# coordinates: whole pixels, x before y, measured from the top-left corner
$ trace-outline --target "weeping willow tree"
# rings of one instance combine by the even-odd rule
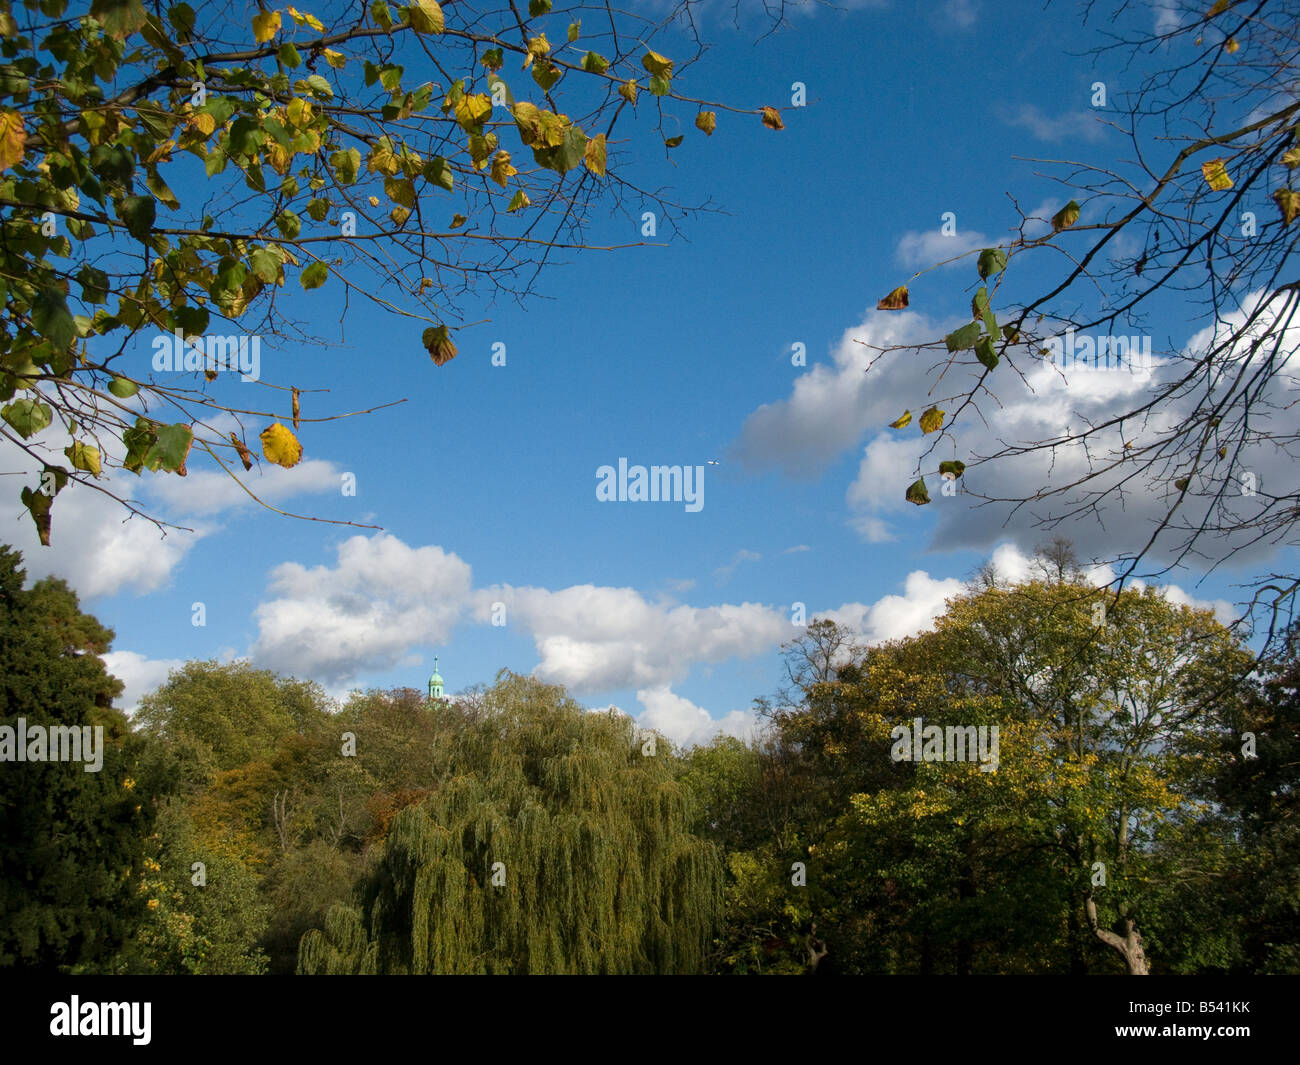
[[[430,704],[439,726],[431,758],[434,794],[395,817],[377,861],[360,886],[357,907],[335,907],[322,928],[308,932],[301,942],[299,971],[308,974],[373,973],[489,973],[570,974],[702,972],[720,911],[723,871],[716,847],[690,833],[688,800],[665,742],[651,754],[630,720],[620,714],[587,713],[559,688],[505,672],[474,711]]]

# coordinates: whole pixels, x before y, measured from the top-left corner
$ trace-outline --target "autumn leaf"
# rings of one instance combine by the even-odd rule
[[[1272,197],[1277,204],[1282,215],[1284,224],[1290,224],[1300,212],[1300,193],[1288,188],[1275,190]]]
[[[959,478],[963,475],[965,468],[965,464],[958,460],[948,460],[940,462],[939,469],[940,475],[946,479],[953,480]]]
[[[25,153],[26,133],[22,117],[19,113],[11,111],[0,111],[0,172],[13,167],[23,159]]]
[[[927,434],[936,431],[942,427],[945,412],[933,406],[924,411],[919,420],[919,424],[923,434]]]
[[[764,126],[770,129],[779,131],[784,129],[784,124],[778,111],[774,108],[766,105],[762,110],[762,119]]]
[[[524,190],[519,189],[512,198],[507,208],[507,213],[512,213],[530,206],[531,202]]]
[[[1072,227],[1080,216],[1080,208],[1077,202],[1073,199],[1052,217],[1053,232],[1057,232]]]
[[[230,433],[230,439],[236,450],[246,471],[252,470],[252,456],[248,449],[235,433]]]
[[[630,103],[635,104],[638,92],[638,86],[635,80],[629,78],[619,89],[619,95]]]
[[[504,188],[507,184],[509,178],[519,172],[511,163],[511,154],[504,149],[496,153],[492,160],[490,174],[492,180]]]
[[[416,0],[407,8],[411,27],[418,33],[426,33],[439,34],[443,33],[445,26],[444,15],[440,6],[435,0]]]
[[[695,121],[696,127],[707,135],[711,136],[716,127],[716,112],[710,111],[702,111],[697,114]]]
[[[298,440],[288,428],[276,422],[261,433],[260,438],[263,455],[267,461],[286,468],[291,468],[297,465],[302,456],[302,447]]]
[[[667,78],[671,78],[674,65],[673,61],[653,51],[648,51],[642,60],[643,68],[650,74]]]
[[[299,430],[300,412],[300,390],[296,387],[292,387],[292,416],[293,426],[295,431]]]
[[[878,302],[877,310],[899,310],[907,308],[909,304],[907,285],[903,285],[896,288]]]
[[[260,44],[268,41],[279,32],[281,25],[281,17],[279,11],[261,12],[253,17],[252,24],[255,42]]]
[[[930,498],[923,478],[919,478],[914,483],[910,485],[906,491],[905,496],[906,501],[910,502],[917,505],[924,505],[930,503]]]
[[[458,349],[455,344],[450,341],[448,329],[444,324],[439,326],[426,328],[422,335],[422,341],[437,366],[441,366],[455,357]]]
[[[890,428],[897,429],[901,429],[907,426],[911,422],[912,416],[910,409],[904,412],[900,417],[890,424]]]
[[[602,133],[588,140],[584,152],[583,162],[587,169],[597,176],[603,177],[606,173],[607,151],[605,134]]]
[[[1214,191],[1223,191],[1233,188],[1234,184],[1227,172],[1224,158],[1217,158],[1201,164],[1201,170],[1209,188]]]
[[[456,213],[451,221],[450,226],[451,229],[456,229],[466,224],[468,220],[466,216]]]
[[[97,478],[101,472],[101,458],[99,449],[75,440],[64,452],[75,468],[91,474]]]

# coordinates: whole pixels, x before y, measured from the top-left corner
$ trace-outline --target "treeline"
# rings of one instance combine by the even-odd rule
[[[110,707],[120,688],[99,659],[113,640],[57,579],[24,590],[18,555],[0,548],[0,723],[103,724],[107,754],[100,774],[70,763],[0,762],[0,967],[119,973],[1300,973],[1300,840],[1295,811],[1300,758],[1300,635],[1279,661],[1261,663],[1208,613],[1172,605],[1152,588],[1109,595],[1085,583],[1068,549],[1044,552],[1035,578],[1010,586],[986,569],[926,635],[866,649],[832,621],[815,621],[786,651],[787,689],[758,707],[764,728],[751,743],[728,738],[684,752],[620,714],[587,712],[558,688],[503,671],[493,686],[438,704],[411,690],[356,694],[336,707],[317,685],[234,664],[187,662],[128,719]]]

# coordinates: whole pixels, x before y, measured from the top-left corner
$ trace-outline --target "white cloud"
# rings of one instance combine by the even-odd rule
[[[297,563],[283,563],[271,573],[270,589],[274,597],[255,609],[259,632],[250,654],[257,666],[307,677],[336,686],[366,670],[388,668],[412,659],[412,649],[444,642],[471,601],[471,568],[463,560],[435,546],[412,548],[390,534],[379,533],[369,537],[357,535],[337,546],[337,566],[307,568]]]
[[[588,584],[555,591],[532,587],[495,586],[478,592],[477,618],[487,620],[493,601],[505,602],[511,627],[518,626],[532,635],[540,660],[534,674],[549,682],[559,683],[575,693],[632,688],[659,688],[684,679],[696,663],[717,663],[733,657],[749,658],[772,649],[798,632],[783,612],[757,603],[727,604],[699,608],[662,601],[649,602],[634,588],[599,587]]]
[[[29,478],[5,478],[5,490],[0,493],[0,520],[5,527],[0,539],[21,551],[30,580],[52,575],[64,578],[79,596],[88,599],[128,591],[140,595],[166,588],[190,551],[210,530],[197,525],[192,531],[169,529],[164,532],[146,519],[132,515],[119,502],[89,487],[70,482],[56,497],[51,512],[51,545],[41,546],[33,519],[18,497],[21,484],[38,484],[35,473]],[[110,489],[121,489],[121,480],[104,479]]]
[[[707,711],[664,686],[656,688],[637,690],[637,698],[645,708],[637,719],[639,726],[656,730],[680,746],[705,745],[720,733],[748,740],[758,731],[758,719],[753,711],[734,710],[721,718],[713,718]]]
[[[921,231],[908,231],[899,240],[896,246],[896,258],[901,265],[911,268],[923,269],[943,263],[949,268],[971,264],[965,259],[949,262],[974,250],[990,246],[996,243],[978,231],[957,229],[953,234],[947,235],[939,228]]]
[[[185,477],[157,477],[149,485],[150,495],[178,512],[189,514],[207,514],[239,507],[256,505],[256,501],[229,475],[218,469],[190,473]],[[340,489],[340,471],[333,463],[321,460],[307,460],[290,469],[271,464],[267,464],[251,472],[238,471],[250,490],[266,503],[280,504],[292,496],[329,492],[338,493]]]
[[[152,659],[134,652],[126,651],[111,651],[102,656],[109,673],[124,682],[124,690],[115,701],[115,705],[128,713],[134,712],[143,696],[155,690],[167,680],[170,672],[183,666],[185,661],[178,659]]]
[[[715,578],[720,585],[728,581],[742,562],[751,561],[760,561],[762,557],[760,553],[745,549],[739,549],[730,562],[718,567],[714,571]]]
[[[1022,104],[1017,107],[1005,106],[999,108],[999,117],[1010,126],[1027,130],[1038,139],[1051,142],[1082,140],[1095,143],[1103,139],[1107,129],[1099,112],[1084,110],[1074,110],[1050,116],[1035,104]]]

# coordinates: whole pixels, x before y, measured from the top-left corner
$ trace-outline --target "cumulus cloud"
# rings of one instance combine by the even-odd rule
[[[796,380],[789,398],[762,406],[747,419],[733,449],[752,472],[776,468],[791,474],[815,474],[845,450],[861,447],[856,475],[845,491],[849,522],[870,543],[897,539],[899,517],[916,513],[902,491],[915,476],[927,475],[932,502],[924,511],[935,520],[930,546],[937,550],[988,550],[1005,538],[1028,551],[1051,534],[1066,535],[1084,560],[1113,558],[1146,542],[1154,526],[1169,510],[1181,471],[1157,469],[1126,484],[1125,494],[1107,501],[1099,515],[1090,514],[1051,529],[1043,524],[1044,516],[1063,511],[1072,497],[1063,496],[1014,512],[1003,502],[974,505],[969,494],[942,495],[936,474],[939,461],[957,457],[968,463],[959,487],[995,500],[1031,498],[1054,486],[1071,484],[1132,445],[1146,444],[1185,423],[1198,397],[1185,393],[1142,420],[1132,419],[1094,436],[1087,452],[1080,444],[1002,458],[982,466],[978,460],[1012,444],[1058,438],[1138,406],[1154,390],[1185,372],[1187,362],[1227,329],[1241,326],[1259,296],[1253,295],[1235,312],[1189,338],[1180,357],[1154,358],[1150,367],[1133,372],[1072,367],[1064,371],[1022,348],[1011,353],[1024,378],[1004,363],[997,380],[997,404],[986,421],[968,415],[926,456],[934,437],[886,428],[905,405],[919,407],[931,386],[935,360],[923,354],[882,357],[865,373],[872,348],[930,342],[950,327],[910,313],[873,312],[842,337],[830,363],[814,366]],[[1251,472],[1256,488],[1283,495],[1295,483],[1291,457],[1266,442],[1252,441],[1241,452],[1238,470]],[[1252,416],[1252,427],[1266,431],[1273,418],[1282,418],[1300,383],[1294,365],[1285,362]],[[1193,488],[1206,496],[1187,495],[1179,511],[1180,521],[1197,523],[1210,505],[1211,481],[1197,479]],[[971,385],[970,366],[958,365],[947,371],[944,391],[957,394]],[[1239,518],[1259,511],[1265,499],[1229,492]],[[1099,490],[1134,472],[1128,463],[1093,484]],[[1238,562],[1266,556],[1274,547],[1262,542],[1242,551]],[[1282,351],[1300,349],[1299,324],[1282,336]],[[1156,549],[1172,550],[1171,531]]]
[[[149,485],[150,496],[178,512],[189,514],[210,514],[239,507],[255,506],[256,502],[231,476],[219,470],[190,472],[185,478],[157,477]],[[279,504],[294,496],[339,491],[341,471],[331,462],[320,460],[307,460],[290,469],[268,464],[247,473],[240,470],[242,478],[252,492],[264,502]]]
[[[900,238],[896,246],[896,259],[902,266],[918,269],[932,267],[945,262],[947,268],[969,265],[967,261],[956,258],[977,249],[988,247],[996,243],[977,231],[965,231],[959,228],[949,236],[939,227],[923,231],[909,231]]]
[[[471,567],[458,557],[435,546],[412,548],[388,533],[353,537],[337,546],[337,565],[307,568],[297,563],[284,563],[271,572],[270,591],[274,597],[256,607],[258,635],[250,654],[257,666],[315,678],[329,685],[339,685],[366,670],[384,669],[412,660],[412,649],[444,642],[471,602]]]
[[[102,656],[109,673],[123,682],[124,690],[115,701],[115,706],[128,713],[134,712],[143,696],[153,691],[166,682],[171,671],[183,667],[184,661],[180,659],[152,659],[132,651],[111,651]]]
[[[511,625],[520,627],[532,636],[540,659],[535,675],[579,693],[634,687],[653,689],[684,679],[696,663],[717,663],[733,657],[748,658],[769,650],[798,633],[782,611],[758,603],[724,604],[707,607],[678,606],[668,601],[649,601],[633,588],[599,587],[587,584],[554,591],[542,588],[497,586],[479,591],[476,614],[482,621],[489,617],[493,601],[505,602]]]
[[[132,515],[115,500],[93,489],[72,482],[59,492],[53,506],[51,545],[41,546],[34,522],[18,497],[19,487],[9,481],[0,496],[0,519],[6,532],[0,538],[22,552],[29,579],[53,575],[64,578],[82,598],[91,599],[127,591],[142,595],[165,588],[190,551],[210,530],[203,527],[161,530],[146,519]],[[33,472],[29,484],[37,485],[37,475]]]
[[[707,744],[720,733],[748,740],[758,731],[758,719],[752,710],[734,710],[721,718],[714,718],[705,710],[666,687],[638,690],[637,697],[645,709],[637,719],[639,725],[658,731],[678,745],[686,747]]]
[[[888,388],[882,387],[879,372],[866,373],[877,348],[930,341],[946,332],[937,323],[915,312],[871,312],[856,326],[846,330],[833,351],[831,364],[818,363],[797,378],[790,398],[761,406],[748,417],[729,453],[750,473],[777,467],[790,477],[811,477],[859,441],[865,432],[895,420],[899,396],[915,394],[915,389],[902,389],[903,384],[925,390],[924,374],[929,359],[888,359]]]

